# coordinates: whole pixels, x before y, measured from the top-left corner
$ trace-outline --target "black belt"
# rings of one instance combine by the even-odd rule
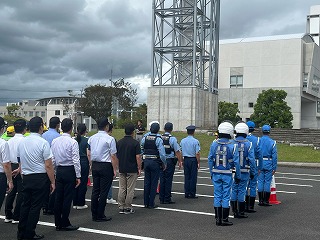
[[[197,157],[183,157],[186,158],[191,158],[189,159],[193,158],[192,159]]]

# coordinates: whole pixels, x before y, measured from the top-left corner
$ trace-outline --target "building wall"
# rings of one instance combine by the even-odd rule
[[[318,74],[320,55],[319,47],[312,43],[305,43],[302,37],[292,37],[294,38],[274,39],[270,40],[266,39],[257,41],[231,41],[220,44],[219,86],[219,101],[224,101],[238,104],[240,115],[243,120],[248,120],[255,109],[253,107],[259,94],[264,90],[271,89],[281,89],[287,91],[287,98],[285,99],[291,109],[294,118],[292,123],[294,129],[307,128],[319,128],[320,123],[316,105],[319,100],[319,92],[312,91],[313,76]],[[234,87],[230,88],[230,78],[233,68],[242,69],[243,77],[243,81],[242,86]],[[308,83],[307,88],[303,87],[305,76]],[[306,101],[302,101],[302,97],[306,97],[310,100]]]

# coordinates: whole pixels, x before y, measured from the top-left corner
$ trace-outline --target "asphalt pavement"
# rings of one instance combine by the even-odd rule
[[[197,194],[199,199],[185,199],[183,191],[184,176],[182,170],[177,170],[174,177],[173,190],[173,197],[177,204],[160,205],[157,198],[156,202],[160,207],[156,209],[143,209],[143,177],[139,178],[136,188],[134,203],[135,213],[126,215],[118,213],[117,204],[107,204],[106,215],[112,217],[112,221],[99,223],[91,221],[90,209],[80,210],[71,209],[70,219],[72,223],[81,227],[78,231],[70,232],[55,232],[53,216],[40,216],[40,221],[37,227],[37,233],[44,234],[46,240],[61,239],[97,240],[104,239],[212,239],[226,239],[230,240],[253,239],[298,239],[309,240],[320,239],[320,211],[318,207],[320,196],[320,173],[317,167],[309,166],[305,167],[297,166],[279,166],[276,176],[276,182],[277,198],[282,204],[269,207],[256,206],[257,213],[251,213],[247,219],[239,219],[229,218],[235,224],[230,227],[219,227],[215,225],[213,205],[213,189],[206,162],[202,161],[198,176]],[[3,222],[4,215],[2,206],[0,225],[0,239],[16,239],[17,225]],[[118,189],[118,180],[113,183],[113,195],[116,200]],[[87,193],[87,203],[90,207],[91,186]]]

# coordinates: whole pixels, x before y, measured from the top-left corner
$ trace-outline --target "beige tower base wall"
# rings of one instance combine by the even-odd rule
[[[160,87],[152,87],[148,88],[148,96],[147,101],[148,113],[147,115],[148,123],[155,120],[160,122],[160,129],[163,130],[163,127],[166,122],[172,122],[174,126],[174,131],[184,131],[187,125],[194,125],[202,129],[209,129],[216,128],[218,121],[218,95],[212,93],[195,87],[171,87],[164,86]]]

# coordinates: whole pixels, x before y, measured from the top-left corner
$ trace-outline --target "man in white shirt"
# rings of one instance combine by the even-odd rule
[[[10,153],[10,157],[11,167],[13,171],[13,181],[14,187],[11,192],[7,195],[5,205],[5,222],[7,223],[11,222],[14,224],[19,222],[20,213],[20,209],[22,201],[22,193],[21,195],[22,187],[22,182],[19,165],[17,157],[17,153],[18,147],[21,141],[25,137],[23,136],[26,132],[26,128],[27,124],[24,119],[19,119],[14,122],[14,127],[15,133],[14,137],[8,140],[8,144]],[[16,197],[15,208],[14,206],[14,211],[12,214],[13,204]]]
[[[107,195],[112,183],[112,179],[116,177],[116,172],[118,168],[118,160],[116,156],[117,151],[116,147],[116,143],[114,138],[108,134],[109,123],[107,118],[103,118],[98,121],[98,127],[99,131],[88,139],[88,158],[91,163],[92,160],[92,168],[93,186],[91,200],[91,204],[92,220],[98,222],[107,221],[111,220],[111,217],[105,217],[105,210]]]
[[[71,137],[71,134],[73,126],[73,122],[70,118],[65,118],[61,123],[61,127],[63,132],[62,136],[54,139],[51,146],[52,152],[54,157],[53,161],[56,171],[56,195],[54,207],[55,225],[57,231],[71,231],[76,230],[80,227],[71,225],[69,218],[70,211],[75,189],[80,184],[81,172],[79,150],[78,144],[76,140]]]
[[[34,117],[29,121],[30,135],[22,139],[18,147],[17,156],[20,163],[21,173],[23,181],[22,182],[22,189],[23,201],[21,207],[17,236],[18,240],[27,239],[42,239],[44,236],[35,233],[36,226],[39,219],[40,211],[44,201],[49,184],[52,192],[55,190],[55,186],[54,171],[52,161],[52,153],[48,142],[40,136],[42,135],[44,126],[42,118],[38,117]]]
[[[10,161],[9,156],[9,147],[7,143],[4,139],[1,138],[2,133],[3,134],[5,126],[5,122],[3,118],[1,116],[0,119],[0,209],[1,209],[5,196],[8,185],[8,190],[11,191],[13,187],[12,178],[12,173]]]

